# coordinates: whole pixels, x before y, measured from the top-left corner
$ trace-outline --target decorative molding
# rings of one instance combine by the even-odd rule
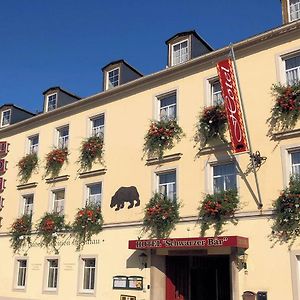
[[[211,153],[226,151],[231,151],[231,146],[228,142],[228,144],[220,144],[212,146],[206,147],[200,150],[198,154],[199,156],[204,155],[213,154]]]
[[[51,178],[47,178],[46,180],[46,183],[52,183],[68,180],[70,177],[70,175],[64,175],[55,177]]]
[[[79,173],[79,178],[84,178],[100,175],[104,175],[107,171],[106,167],[101,169],[97,169],[97,170],[90,171]]]
[[[158,157],[154,158],[150,158],[146,160],[146,165],[152,165],[164,163],[174,161],[179,160],[183,154],[181,153],[174,153],[176,154],[172,154],[164,156],[160,159]]]
[[[36,187],[38,184],[37,182],[32,182],[30,183],[29,183],[17,185],[17,189],[20,190],[32,188]]]
[[[272,134],[273,140],[278,141],[291,138],[299,137],[300,135],[300,129],[296,129],[294,130],[290,130],[282,132],[274,133]]]

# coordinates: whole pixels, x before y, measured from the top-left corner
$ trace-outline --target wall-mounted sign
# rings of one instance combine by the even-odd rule
[[[113,289],[127,289],[142,290],[143,288],[143,277],[139,276],[114,276],[113,279]]]
[[[0,192],[4,192],[3,191],[5,187],[5,179],[2,177],[0,177]]]
[[[217,68],[223,96],[226,114],[228,122],[231,141],[232,151],[236,154],[246,152],[248,151],[248,145],[247,141],[245,128],[239,99],[238,94],[232,62],[230,59],[226,59],[217,63]]]
[[[6,163],[7,163],[5,159],[0,159],[0,173],[2,174],[6,172]]]
[[[140,205],[139,193],[138,192],[136,187],[135,186],[131,186],[129,187],[120,187],[111,198],[111,202],[110,206],[112,209],[115,205],[116,206],[115,210],[117,211],[118,210],[124,208],[124,206],[125,202],[129,202],[128,210],[134,206],[136,207]]]
[[[0,141],[0,156],[3,156],[7,154],[8,150],[8,143],[5,141]]]
[[[237,236],[220,236],[216,237],[207,237],[185,238],[176,238],[160,239],[138,240],[129,240],[129,249],[141,249],[139,250],[148,249],[158,249],[162,248],[169,249],[189,249],[194,248],[196,249],[224,247],[235,247],[244,249],[248,249],[249,245],[248,238]]]
[[[125,295],[121,295],[120,298],[120,300],[136,300],[136,296]]]

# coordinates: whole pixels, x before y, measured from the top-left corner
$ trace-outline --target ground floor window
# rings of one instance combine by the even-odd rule
[[[83,261],[83,274],[82,279],[83,279],[82,283],[82,287],[83,291],[87,291],[90,292],[94,291],[95,285],[95,281],[96,263],[96,259],[94,258],[84,258]]]
[[[25,288],[26,284],[26,280],[27,266],[27,260],[25,259],[20,259],[18,260],[17,261],[17,279],[16,284],[17,288]]]

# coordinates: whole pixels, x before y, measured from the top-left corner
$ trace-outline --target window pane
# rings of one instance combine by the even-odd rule
[[[159,97],[160,105],[160,119],[175,119],[176,117],[176,97],[177,99],[176,93],[173,93],[160,98]]]
[[[101,194],[102,186],[100,182],[99,184],[95,184],[88,186],[88,204],[100,205],[101,203]]]
[[[26,282],[26,275],[27,261],[25,260],[18,260],[18,271],[17,286],[24,287]]]
[[[56,259],[52,259],[54,260],[48,260],[48,269],[49,267],[48,274],[48,288],[55,288],[57,287],[58,269],[58,260]]]
[[[23,201],[24,205],[23,214],[30,215],[32,214],[33,210],[33,195],[25,195],[27,196],[23,196]]]
[[[92,290],[94,289],[95,279],[95,259],[85,259],[82,261],[84,261],[83,280],[83,289],[88,290]]]
[[[231,189],[236,189],[236,173],[235,164],[233,163],[228,163],[230,164],[226,164],[213,166],[213,186],[214,192],[218,192]]]
[[[176,172],[172,172],[168,173],[158,174],[158,192],[166,196],[170,199],[175,200],[176,198]]]
[[[292,152],[291,155],[292,173],[294,175],[300,175],[300,151],[296,151],[298,152]]]

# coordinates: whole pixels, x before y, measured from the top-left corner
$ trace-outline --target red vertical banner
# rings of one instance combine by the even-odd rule
[[[0,177],[0,192],[4,192],[3,191],[5,187],[5,179],[2,177]]]
[[[3,174],[6,172],[6,160],[4,159],[0,159],[0,173]]]
[[[8,150],[8,143],[5,141],[0,141],[0,156],[3,156],[7,154]]]
[[[3,204],[4,201],[4,198],[0,196],[0,212],[4,206],[4,202]]]
[[[237,154],[249,151],[244,123],[237,90],[232,62],[230,59],[226,59],[217,63],[217,68],[223,96],[226,113],[229,129],[231,141],[232,150],[234,154]]]

